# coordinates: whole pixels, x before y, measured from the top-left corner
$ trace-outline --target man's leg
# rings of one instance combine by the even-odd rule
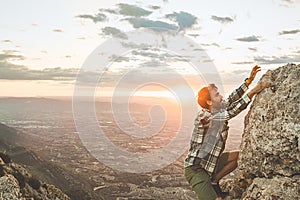
[[[185,177],[188,181],[190,185],[191,185],[193,190],[197,195],[199,200],[215,200],[217,197],[217,195],[213,188],[211,184],[211,181],[209,175],[204,171],[206,170],[200,169],[194,170],[189,167],[188,167],[186,168],[185,169]]]
[[[225,176],[231,172],[235,169],[237,168],[237,162],[239,154],[239,151],[234,151],[232,152],[228,152],[224,153],[223,157],[227,157],[227,161],[221,161],[220,165],[221,164],[225,164],[224,165],[220,167],[216,174],[213,178],[212,182],[216,183]]]

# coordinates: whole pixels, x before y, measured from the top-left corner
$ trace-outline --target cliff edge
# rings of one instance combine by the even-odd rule
[[[46,200],[72,200],[59,189],[52,185],[42,182],[35,178],[23,167],[11,161],[10,157],[4,153],[0,153],[0,196],[1,200],[23,200],[27,199]]]
[[[223,182],[223,189],[230,191],[230,199],[278,199],[293,200],[299,198],[300,194],[300,149],[299,145],[300,141],[300,65],[288,64],[274,70],[267,71],[262,77],[260,81],[269,81],[273,83],[273,87],[266,89],[256,96],[245,119],[244,126],[244,130],[242,138],[241,151],[238,163],[241,174],[239,178]]]

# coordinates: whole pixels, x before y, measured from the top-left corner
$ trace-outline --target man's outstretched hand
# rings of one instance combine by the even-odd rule
[[[249,86],[251,84],[255,77],[258,72],[261,71],[261,67],[257,65],[253,67],[250,75],[248,79],[246,79],[246,85]]]
[[[251,72],[249,79],[251,82],[253,81],[256,75],[260,70],[261,72],[261,67],[257,65],[255,66],[254,66]]]

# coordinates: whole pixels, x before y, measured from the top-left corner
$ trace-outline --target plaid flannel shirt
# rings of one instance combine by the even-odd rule
[[[195,126],[192,135],[189,151],[184,163],[184,167],[195,166],[201,167],[207,171],[209,175],[213,174],[217,164],[219,158],[224,149],[228,133],[228,120],[232,118],[238,114],[247,107],[251,100],[248,96],[244,94],[248,88],[244,83],[241,86],[232,92],[226,101],[226,108],[218,112],[213,113],[207,109],[203,109],[199,111],[194,123]]]

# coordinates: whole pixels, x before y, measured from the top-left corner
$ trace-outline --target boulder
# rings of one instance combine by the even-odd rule
[[[244,170],[251,175],[261,177],[270,178],[276,175],[283,176],[292,176],[300,172],[300,149],[299,145],[300,141],[300,65],[289,64],[274,70],[270,70],[262,77],[260,81],[269,81],[275,84],[273,87],[264,90],[259,94],[255,98],[248,113],[245,118],[245,124],[239,162],[240,169]]]
[[[25,200],[25,198],[22,198],[22,193],[20,192],[20,188],[17,180],[13,175],[7,174],[9,175],[5,175],[1,177],[0,178],[0,185],[1,199],[4,200]]]
[[[1,153],[0,158],[0,199],[7,200],[39,199],[48,200],[53,199],[58,200],[72,200],[59,189],[52,185],[43,182],[35,178],[22,166],[11,161],[8,155]],[[5,161],[5,159],[9,158],[10,162],[3,162],[3,157]]]
[[[239,169],[241,172],[241,176],[235,180],[228,180],[223,183],[223,188],[230,190],[232,198],[241,199],[297,199],[300,195],[300,180],[299,176],[300,172],[300,81],[300,65],[288,64],[274,70],[267,71],[262,77],[260,81],[267,82],[271,82],[275,85],[264,90],[256,96],[252,103],[249,111],[245,118],[241,147],[241,152],[239,158]],[[236,186],[241,182],[245,183],[242,188]]]

